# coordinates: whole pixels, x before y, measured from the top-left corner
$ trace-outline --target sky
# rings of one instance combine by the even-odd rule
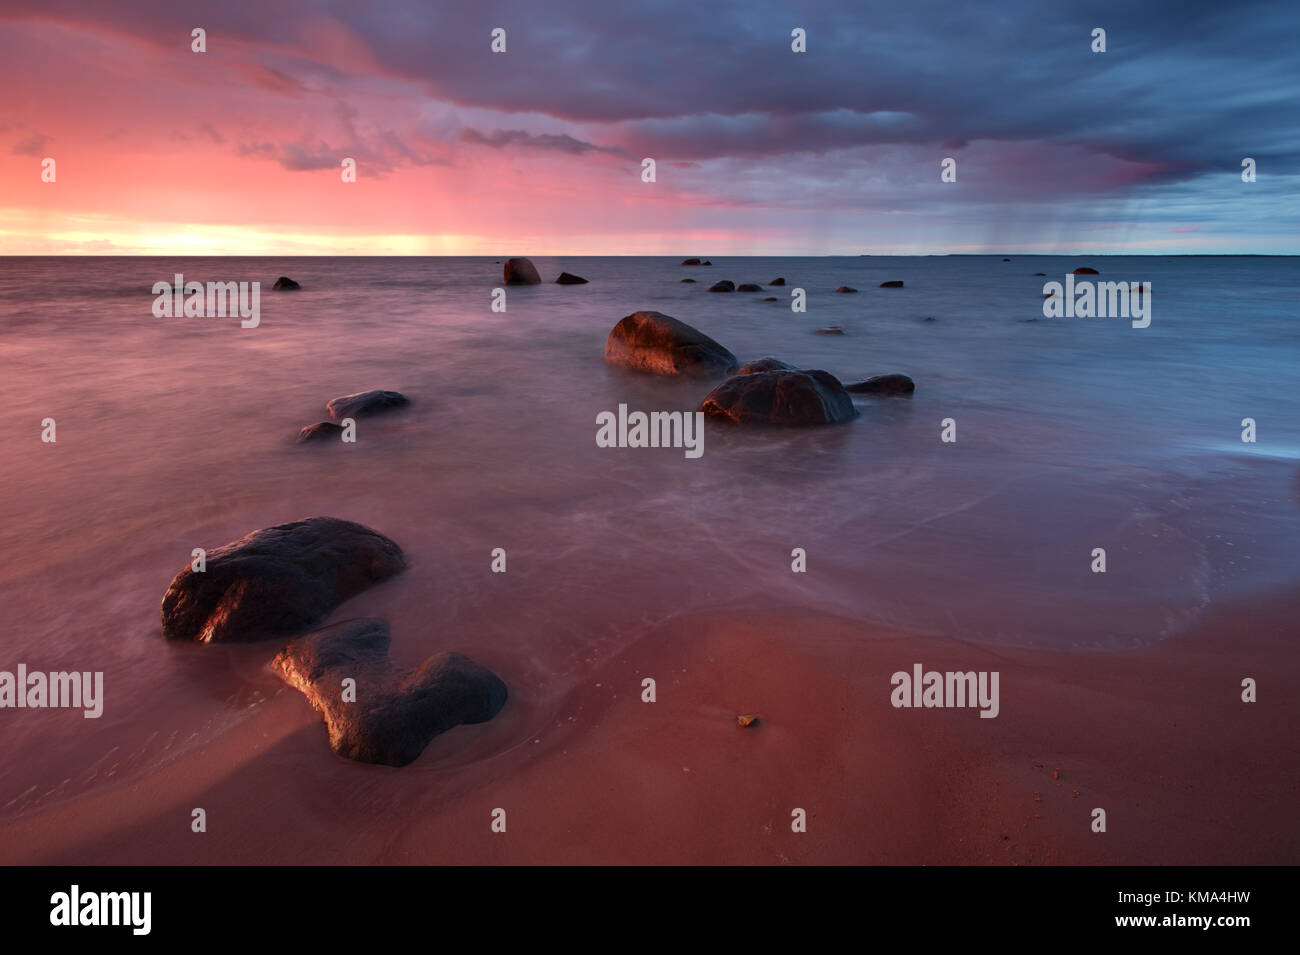
[[[0,0],[0,254],[759,255],[1002,253],[1300,254],[1300,4],[1279,2],[1053,2],[928,3],[545,0],[456,2],[253,0]],[[941,181],[943,160],[955,160],[955,182]],[[1255,160],[1255,182],[1241,179],[1244,158]],[[355,182],[344,182],[343,159],[356,160]],[[192,50],[194,29],[205,31],[205,53]],[[804,30],[806,53],[792,50],[794,30]],[[1096,28],[1105,30],[1106,52],[1093,52]],[[504,30],[505,52],[491,49],[497,28]],[[644,181],[644,159],[654,159],[654,182]]]

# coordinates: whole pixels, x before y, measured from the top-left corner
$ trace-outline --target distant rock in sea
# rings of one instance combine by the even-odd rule
[[[541,279],[533,263],[527,257],[507,258],[504,264],[504,283],[508,285],[529,284],[541,284]]]
[[[1003,258],[1002,261],[1004,262],[1008,262],[1013,261],[1009,258]]]
[[[787,283],[784,277],[779,277],[770,281],[768,284],[772,286],[783,286]]]
[[[915,384],[910,377],[900,374],[887,374],[872,377],[863,381],[845,386],[845,390],[850,393],[865,394],[909,394],[915,391]]]
[[[683,266],[701,266],[701,259],[697,258],[688,258],[683,260],[681,264]]]
[[[837,325],[833,325],[813,330],[815,334],[824,335],[845,335],[844,331],[842,327]]]
[[[881,283],[879,287],[882,288],[903,288],[905,283],[901,280],[892,280]]]
[[[639,371],[668,376],[701,376],[732,373],[740,363],[730,351],[692,326],[657,311],[639,311],[623,318],[608,335],[605,350],[605,361]]]
[[[857,293],[858,291],[856,288],[847,286],[841,286],[836,289],[836,293],[846,294]]]
[[[795,366],[773,357],[765,357],[745,364],[735,372],[736,376],[768,371],[789,371],[798,370]]]
[[[398,544],[361,524],[330,517],[315,517],[258,530],[206,553],[204,570],[196,572],[190,564],[172,580],[161,605],[162,628],[165,638],[210,643],[255,641],[295,635],[317,624],[345,600],[405,569],[407,563]]]
[[[849,421],[858,415],[851,398],[837,379],[822,370],[772,370],[732,377],[714,389],[705,399],[699,409],[708,417],[748,426],[800,426],[828,424]]]
[[[735,291],[742,292],[757,292],[762,291],[762,287],[760,285],[749,283],[738,285]]]
[[[583,284],[588,284],[588,280],[584,278],[577,276],[567,272],[563,272],[555,280],[556,284],[570,285]]]
[[[734,283],[728,280],[723,280],[716,283],[707,290],[710,292],[735,292],[735,287]]]
[[[770,296],[768,297],[764,297],[761,301],[768,302],[775,302],[780,300],[776,297]]]
[[[343,430],[341,425],[331,421],[323,421],[316,424],[303,427],[300,431],[296,440],[300,443],[321,441],[331,439],[337,439]]]
[[[704,260],[701,264],[701,265],[706,266],[712,266],[712,262],[708,260]]]
[[[347,417],[357,417],[369,415],[407,406],[410,401],[400,392],[385,390],[370,390],[363,392],[337,397],[329,401],[326,406],[327,413],[337,421]]]
[[[1037,277],[1041,276],[1045,278],[1046,274],[1047,273],[1038,272],[1033,274]]]
[[[1073,274],[1080,275],[1095,275],[1100,273],[1096,270],[1089,267],[1080,267],[1075,269]]]
[[[434,737],[461,724],[477,724],[492,719],[503,708],[509,694],[505,683],[488,668],[458,653],[439,652],[413,670],[394,664],[388,655],[391,639],[387,622],[376,619],[356,619],[317,630],[291,642],[274,657],[271,668],[290,685],[301,691],[326,724],[330,746],[338,755],[361,762],[401,767],[416,760]],[[343,680],[354,680],[355,701],[344,698]]]
[[[300,284],[294,280],[285,276],[280,276],[272,287],[275,290],[297,290],[301,289]]]
[[[683,283],[696,283],[696,280],[692,278],[685,278],[679,281]]]

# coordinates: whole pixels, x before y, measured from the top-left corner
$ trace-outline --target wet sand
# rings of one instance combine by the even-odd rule
[[[301,697],[264,674],[269,698],[250,719],[159,769],[12,820],[0,833],[6,863],[109,864],[519,864],[1296,864],[1300,857],[1293,801],[1300,775],[1294,729],[1300,722],[1300,661],[1293,650],[1300,593],[1290,591],[1249,605],[1217,606],[1183,637],[1136,651],[1076,653],[986,649],[950,640],[923,638],[805,611],[683,617],[647,632],[626,649],[595,666],[579,688],[554,704],[513,681],[510,660],[486,658],[515,693],[497,720],[445,733],[410,768],[394,769],[350,763],[329,752],[323,726]],[[889,675],[919,662],[936,670],[999,670],[1000,716],[981,720],[976,709],[894,709]],[[1241,703],[1240,681],[1250,675],[1259,683],[1259,703]],[[192,808],[207,812],[207,833],[190,832]],[[1090,831],[1093,807],[1107,810],[1107,832]],[[807,810],[807,833],[790,831],[794,808]],[[657,681],[657,702],[641,702],[641,680]],[[757,713],[760,725],[742,730],[734,721],[739,713]],[[506,809],[506,833],[489,829],[495,808]]]

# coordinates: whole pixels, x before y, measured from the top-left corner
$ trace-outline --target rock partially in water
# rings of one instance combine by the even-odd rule
[[[681,265],[686,266],[697,266],[701,265],[701,258],[688,258],[682,261]]]
[[[640,371],[667,376],[699,376],[731,373],[740,363],[729,350],[690,325],[657,311],[640,311],[621,319],[608,336],[605,349],[605,361]]]
[[[294,280],[285,276],[280,276],[271,288],[274,290],[297,290],[301,289],[300,284]]]
[[[858,290],[856,288],[847,286],[839,286],[835,291],[841,294],[848,294],[857,293]]]
[[[858,416],[851,397],[836,378],[821,370],[775,370],[735,376],[722,383],[707,396],[699,409],[709,417],[747,426],[805,426],[846,422]]]
[[[337,440],[344,429],[342,425],[331,421],[323,421],[316,424],[303,427],[298,434],[297,443],[316,442],[327,440]]]
[[[402,767],[417,759],[433,738],[458,725],[482,723],[493,718],[504,707],[508,694],[506,684],[489,669],[462,654],[447,652],[436,653],[414,670],[395,665],[389,657],[390,635],[386,621],[375,619],[358,619],[318,630],[291,642],[272,660],[272,668],[290,685],[297,688],[324,718],[331,748],[339,755],[356,761]],[[354,692],[345,697],[344,680],[354,680]]]
[[[683,283],[695,283],[697,280],[690,278],[685,278],[679,281]]]
[[[881,283],[879,287],[882,288],[900,288],[904,287],[904,282],[901,280],[892,280]]]
[[[799,370],[795,366],[773,357],[764,357],[747,363],[735,372],[736,376],[768,371],[790,371]]]
[[[341,420],[346,417],[357,417],[369,415],[407,406],[410,401],[400,392],[386,390],[371,390],[334,398],[327,403],[326,410],[334,420]]]
[[[403,571],[407,565],[401,549],[395,542],[361,524],[330,517],[315,517],[258,530],[206,553],[206,569],[196,572],[191,564],[174,577],[162,601],[161,611],[163,635],[169,639],[210,643],[255,641],[295,635],[316,625],[345,600]]]
[[[910,377],[900,374],[887,374],[873,377],[863,381],[845,386],[845,390],[850,393],[865,394],[909,394],[915,391],[915,384]]]
[[[1089,267],[1079,267],[1074,270],[1073,274],[1080,275],[1096,275],[1100,273],[1096,270]]]
[[[738,285],[735,291],[742,292],[757,292],[762,291],[762,287],[760,285],[749,283]]]
[[[845,335],[844,331],[842,327],[837,325],[833,325],[813,330],[815,334],[824,335]]]
[[[770,281],[768,284],[774,286],[783,286],[787,283],[784,277],[779,277]]]
[[[588,280],[584,278],[577,276],[567,272],[563,272],[556,278],[556,284],[569,285],[588,284]]]
[[[708,290],[710,292],[735,292],[735,287],[734,283],[728,280],[722,280],[711,286]]]
[[[504,283],[508,285],[516,284],[540,284],[541,280],[536,268],[529,258],[518,257],[507,259],[504,264],[503,273]]]

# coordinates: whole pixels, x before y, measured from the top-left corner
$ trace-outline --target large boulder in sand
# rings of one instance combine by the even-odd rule
[[[831,424],[851,420],[858,415],[851,398],[839,381],[827,372],[819,370],[774,370],[731,377],[716,388],[705,398],[699,409],[709,417],[745,425],[765,425],[786,426]]]
[[[435,654],[413,671],[396,665],[389,659],[390,629],[382,619],[357,619],[318,630],[291,642],[271,662],[278,675],[305,695],[312,706],[323,715],[332,749],[341,756],[363,762],[403,767],[416,759],[434,737],[458,725],[480,723],[492,719],[507,702],[507,685],[490,670],[461,654],[446,652]],[[343,701],[342,680],[355,679],[355,701]]]
[[[640,371],[669,376],[700,376],[732,373],[740,363],[729,350],[690,325],[657,311],[639,311],[623,318],[609,334],[605,348],[605,361]]]
[[[316,625],[342,602],[405,569],[407,563],[398,544],[363,525],[330,517],[316,517],[258,530],[206,553],[206,569],[196,572],[191,564],[175,576],[163,599],[161,609],[163,635],[169,639],[209,643],[254,641],[296,635]]]
[[[766,371],[791,370],[798,370],[795,366],[773,357],[766,357],[746,363],[735,372],[736,376]]]
[[[285,276],[280,276],[271,288],[274,290],[301,290],[300,284],[294,280]]]
[[[887,374],[873,377],[861,382],[846,385],[844,389],[850,393],[861,394],[909,394],[915,391],[915,384],[910,377],[900,374]]]
[[[504,283],[508,285],[515,284],[541,284],[541,279],[533,263],[527,258],[518,257],[505,260],[503,269],[504,275]]]
[[[326,410],[334,420],[341,420],[346,417],[360,417],[403,407],[409,404],[409,400],[400,392],[384,390],[370,390],[363,392],[337,397],[327,403]]]

